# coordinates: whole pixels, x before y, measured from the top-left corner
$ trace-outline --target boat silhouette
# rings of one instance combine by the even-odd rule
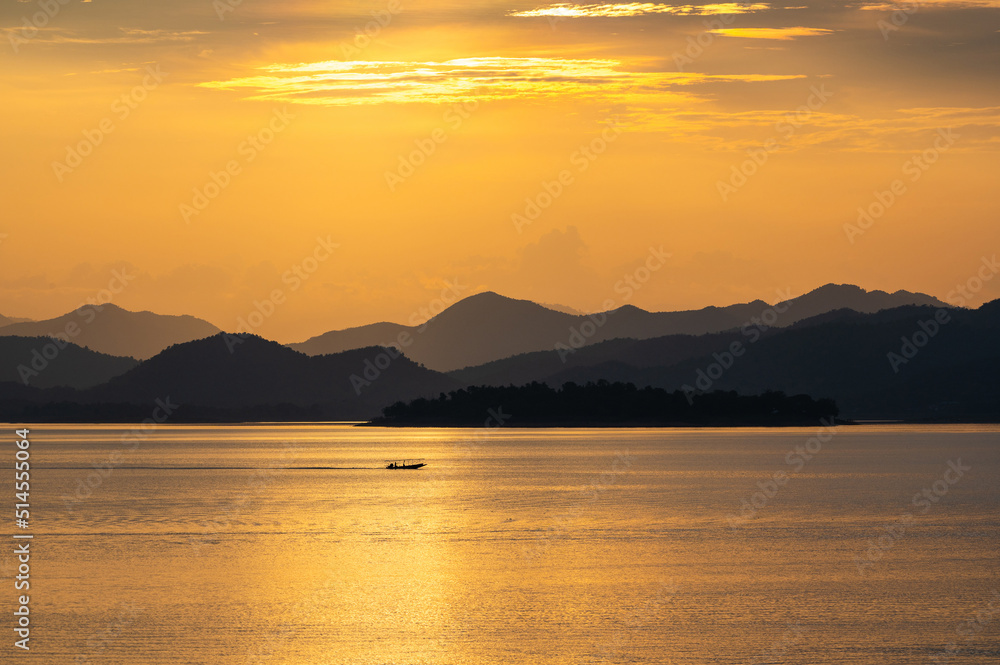
[[[400,460],[384,460],[388,463],[385,469],[418,469],[427,465],[420,459],[402,459]]]

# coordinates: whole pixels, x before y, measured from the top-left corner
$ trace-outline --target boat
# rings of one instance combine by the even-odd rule
[[[401,460],[384,460],[388,463],[385,469],[418,469],[427,465],[420,459],[403,459]]]

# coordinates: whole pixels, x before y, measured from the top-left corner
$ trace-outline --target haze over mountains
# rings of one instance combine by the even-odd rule
[[[112,304],[105,304],[99,307],[87,305],[65,315],[48,320],[14,323],[0,327],[0,336],[41,337],[60,337],[77,345],[111,355],[144,359],[152,357],[170,345],[203,338],[221,332],[217,327],[203,320],[190,316],[177,316],[161,315],[150,312],[130,312]]]
[[[828,286],[773,306],[761,301],[691,312],[651,313],[629,306],[602,315],[576,316],[486,292],[460,301],[421,328],[382,323],[319,336],[312,345],[353,345],[335,353],[310,355],[256,336],[219,334],[175,343],[144,361],[104,354],[51,338],[0,337],[0,417],[14,420],[128,417],[167,397],[183,406],[186,420],[326,420],[371,418],[393,402],[431,396],[470,385],[520,385],[534,381],[556,387],[568,382],[622,381],[674,391],[734,390],[747,395],[772,390],[836,399],[845,418],[993,420],[1000,417],[1000,349],[1000,300],[973,310],[952,308],[924,294],[866,292],[856,287]],[[107,348],[162,322],[175,338],[214,328],[191,317],[167,317],[108,308],[86,330],[93,345]],[[420,354],[445,366],[454,368],[446,373],[418,365]],[[406,354],[367,342],[372,338],[399,345]],[[144,339],[146,353],[166,338]],[[76,313],[52,320],[63,324]],[[659,330],[683,331],[659,335]],[[85,339],[82,330],[72,340]]]
[[[676,312],[650,312],[628,305],[600,314],[581,316],[555,311],[529,301],[509,299],[491,291],[464,298],[422,326],[382,323],[330,332],[290,346],[309,355],[334,353],[361,346],[398,344],[408,357],[438,371],[453,371],[528,352],[553,349],[557,343],[574,346],[620,338],[645,339],[676,334],[700,335],[739,328],[760,316],[772,306],[761,300],[743,304]],[[806,318],[843,308],[865,313],[906,305],[949,306],[930,296],[901,291],[891,294],[881,291],[868,292],[855,286],[829,284],[790,301],[786,311],[769,325],[784,327]]]
[[[26,322],[31,319],[6,317],[7,316],[0,315],[0,328],[15,323]]]
[[[516,300],[486,291],[457,302],[423,325],[413,326],[385,322],[330,332],[288,346],[309,355],[324,355],[369,346],[398,345],[408,357],[437,371],[450,371],[481,364],[527,352],[552,349],[558,341],[568,345],[581,339],[588,344],[619,338],[645,339],[672,334],[699,335],[737,328],[758,317],[771,306],[763,301],[677,312],[649,312],[627,304],[608,313],[587,316],[560,311],[525,300]],[[68,342],[109,355],[147,360],[171,345],[204,338],[223,331],[210,323],[194,317],[161,315],[150,312],[130,312],[110,303],[98,307],[87,305],[59,317],[41,321],[27,321],[0,317],[0,337],[59,337]],[[905,305],[948,306],[928,295],[906,292],[866,291],[855,286],[829,284],[792,300],[796,304],[770,325],[781,327],[822,313],[844,308],[865,313]],[[8,355],[0,355],[0,362],[9,363]],[[581,337],[572,339],[574,329]]]

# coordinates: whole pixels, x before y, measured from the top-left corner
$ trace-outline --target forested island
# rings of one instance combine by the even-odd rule
[[[472,387],[440,394],[436,399],[419,398],[407,403],[398,402],[384,409],[381,416],[369,421],[368,425],[406,427],[491,427],[506,425],[518,427],[684,426],[813,426],[822,419],[835,420],[840,411],[832,399],[815,399],[807,395],[788,395],[778,391],[769,391],[759,395],[739,395],[734,390],[699,393],[671,392],[654,387],[639,388],[630,383],[600,381],[582,385],[567,382],[558,389],[536,382],[517,387]]]

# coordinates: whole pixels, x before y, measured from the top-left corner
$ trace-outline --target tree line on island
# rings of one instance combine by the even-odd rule
[[[840,411],[832,399],[814,399],[807,395],[788,395],[779,391],[768,391],[758,395],[741,395],[733,391],[693,393],[651,387],[637,388],[634,384],[601,380],[580,385],[569,381],[556,390],[544,383],[534,382],[520,386],[476,386],[440,394],[436,399],[417,398],[409,402],[399,401],[385,408],[381,416],[369,421],[370,425],[391,426],[481,426],[489,414],[503,414],[510,425],[517,427],[546,426],[765,426],[813,425],[822,419],[836,419]]]

